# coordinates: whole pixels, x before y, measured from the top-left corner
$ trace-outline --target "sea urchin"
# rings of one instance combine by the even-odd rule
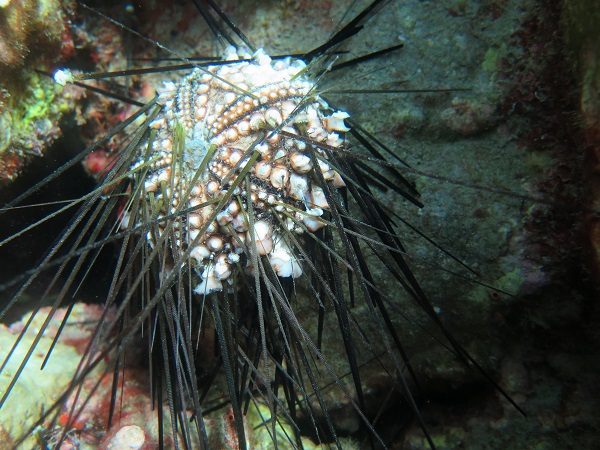
[[[280,227],[300,234],[306,231],[313,232],[325,225],[319,218],[329,206],[322,185],[322,179],[333,187],[345,186],[342,178],[327,162],[327,156],[322,147],[334,150],[345,144],[341,133],[349,130],[342,121],[349,116],[344,112],[334,111],[316,94],[314,82],[301,75],[307,66],[302,61],[289,58],[274,61],[261,50],[236,64],[237,53],[232,47],[225,57],[226,64],[194,70],[178,83],[165,82],[157,101],[165,107],[149,126],[157,130],[148,153],[142,149],[135,165],[145,165],[149,158],[153,163],[144,174],[144,202],[157,208],[161,215],[176,217],[170,224],[177,247],[183,250],[190,248],[194,269],[203,280],[195,288],[196,293],[205,294],[222,289],[222,282],[230,279],[233,268],[243,255],[246,242],[253,242],[259,256],[266,255],[278,276],[298,278],[302,272],[301,265]],[[165,225],[161,225],[157,236],[147,235],[151,244],[164,233]],[[320,170],[321,176],[314,175],[313,169]]]

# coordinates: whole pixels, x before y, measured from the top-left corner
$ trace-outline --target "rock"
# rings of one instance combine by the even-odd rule
[[[465,137],[474,136],[490,129],[497,121],[495,114],[496,107],[487,103],[476,100],[470,100],[455,98],[452,102],[452,106],[442,111],[440,116],[442,123],[446,126],[447,130],[460,136]]]

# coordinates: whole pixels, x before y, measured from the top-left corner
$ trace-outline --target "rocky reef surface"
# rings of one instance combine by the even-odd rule
[[[70,312],[70,322],[61,332],[61,339],[52,349],[52,356],[42,370],[41,366],[59,329],[58,325],[67,313],[67,309],[60,309],[54,317],[56,325],[48,328],[13,389],[9,398],[0,412],[0,449],[25,448],[54,448],[64,432],[66,436],[59,449],[100,449],[113,450],[158,448],[159,438],[156,414],[148,387],[148,375],[145,365],[134,354],[124,370],[122,381],[117,388],[120,405],[111,427],[105,428],[110,407],[113,376],[109,359],[98,364],[82,385],[81,390],[73,393],[64,406],[58,408],[41,423],[36,423],[40,413],[52,407],[65,391],[77,371],[85,350],[93,337],[95,326],[102,315],[102,308],[97,305],[88,305],[79,303]],[[211,448],[239,448],[231,411],[227,408],[207,416],[206,423]],[[248,448],[268,448],[273,428],[265,426],[271,416],[268,407],[257,402],[251,405],[245,419]],[[0,379],[0,392],[5,392],[23,357],[51,308],[42,308],[26,334],[19,349],[4,370]],[[0,324],[0,359],[4,360],[15,339],[29,319],[28,315],[8,327]],[[286,435],[292,431],[284,418],[279,418],[275,430],[282,449],[293,448],[287,445]],[[304,448],[317,450],[325,448],[306,439],[303,443]],[[165,426],[170,427],[168,408],[165,404],[163,413],[166,421]],[[53,416],[59,417],[55,426],[50,426]],[[175,447],[173,441],[166,441],[167,448]],[[345,448],[355,448],[350,440]]]

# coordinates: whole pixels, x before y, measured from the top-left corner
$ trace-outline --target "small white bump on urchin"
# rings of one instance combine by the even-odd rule
[[[331,131],[339,131],[346,132],[351,130],[345,125],[344,120],[350,117],[348,113],[343,111],[335,111],[331,116],[322,118],[324,123],[327,129]]]
[[[275,241],[274,247],[272,251],[269,255],[269,260],[273,268],[278,275],[282,277],[288,277],[297,278],[302,274],[302,270],[300,264],[292,251],[282,238],[277,238]]]
[[[201,277],[202,281],[194,288],[194,292],[201,295],[205,295],[217,291],[221,291],[223,288],[222,282],[217,277],[213,266],[209,266],[202,272]]]

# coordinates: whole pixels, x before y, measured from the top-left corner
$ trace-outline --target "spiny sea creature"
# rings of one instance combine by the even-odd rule
[[[196,293],[205,294],[221,290],[223,281],[231,281],[231,273],[241,255],[248,254],[248,247],[255,248],[258,255],[267,257],[277,276],[298,278],[302,273],[301,264],[286,239],[282,226],[298,234],[316,231],[326,225],[319,218],[329,206],[322,186],[322,180],[337,188],[345,185],[340,174],[330,166],[324,148],[333,151],[345,144],[339,133],[349,131],[343,121],[349,115],[341,111],[326,112],[329,106],[315,93],[315,84],[301,75],[306,66],[302,61],[289,58],[273,61],[260,49],[248,61],[234,62],[238,58],[233,47],[223,59],[229,63],[195,70],[177,84],[168,81],[159,92],[158,103],[165,107],[149,126],[157,131],[147,155],[142,149],[134,168],[145,165],[148,155],[154,162],[145,175],[144,190],[153,200],[143,199],[147,204],[156,204],[162,216],[175,214],[182,209],[190,212],[171,223],[176,246],[183,252],[190,246],[195,270],[203,280],[195,288]],[[232,189],[227,201],[217,201]],[[157,239],[164,231],[164,225],[160,225]],[[313,167],[321,172],[320,176],[313,175]],[[149,232],[149,241],[155,245],[154,239]]]

